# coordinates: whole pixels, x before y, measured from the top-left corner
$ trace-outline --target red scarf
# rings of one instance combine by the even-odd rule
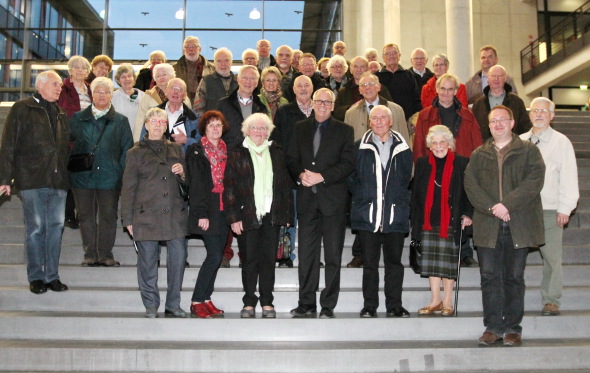
[[[212,192],[219,194],[220,200],[220,211],[223,211],[223,205],[222,196],[224,189],[223,181],[225,168],[227,161],[227,148],[225,142],[220,139],[216,148],[211,142],[210,142],[206,136],[201,138],[201,142],[211,166],[211,171],[213,183],[213,187]]]
[[[454,159],[454,155],[451,149],[449,149],[447,154],[443,172],[440,202],[441,200],[440,213],[440,230],[439,237],[444,238],[448,238],[448,228],[450,220],[449,193],[450,183],[453,169]],[[431,231],[432,227],[430,221],[430,216],[434,198],[434,193],[436,169],[436,162],[433,153],[430,151],[429,159],[429,163],[431,166],[431,172],[429,180],[425,204],[424,219],[423,229],[426,231]]]

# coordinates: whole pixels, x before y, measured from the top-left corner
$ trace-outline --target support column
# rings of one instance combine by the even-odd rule
[[[462,83],[466,82],[473,75],[473,31],[472,0],[445,0],[446,10],[446,27],[447,33],[446,37],[447,45],[447,54],[451,64],[450,71],[457,75]]]
[[[366,48],[373,46],[373,19],[375,15],[373,13],[373,0],[364,0],[358,2],[359,10],[359,19],[356,36],[357,50],[358,53],[354,54],[354,56],[359,55],[363,55]],[[349,60],[353,58],[350,55]]]
[[[383,0],[383,32],[384,38],[383,43],[379,46],[375,46],[380,53],[381,51],[381,47],[388,43],[395,43],[403,50],[401,43],[401,29],[400,0]]]

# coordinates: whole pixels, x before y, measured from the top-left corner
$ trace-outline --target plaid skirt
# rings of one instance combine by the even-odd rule
[[[452,234],[453,230],[449,226],[449,237],[445,239],[439,236],[440,227],[434,225],[431,231],[422,231],[422,238],[421,242],[422,254],[422,261],[421,259],[422,268],[421,277],[437,277],[453,279],[457,279],[458,263],[458,257],[459,253]]]

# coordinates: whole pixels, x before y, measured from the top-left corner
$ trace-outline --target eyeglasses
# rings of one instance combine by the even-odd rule
[[[371,115],[370,119],[372,122],[376,122],[389,120],[389,117],[387,115],[383,115],[379,116],[376,115],[372,116]]]
[[[251,126],[250,129],[251,130],[255,132],[267,132],[268,130],[269,129],[265,126]]]
[[[316,100],[312,101],[318,106],[330,106],[334,103],[332,101],[326,100]]]
[[[305,63],[301,64],[301,66],[306,67],[315,67],[315,63]]]
[[[95,90],[97,91],[93,91],[93,95],[98,96],[104,96],[111,95],[111,92],[109,91]]]
[[[186,91],[183,88],[179,87],[170,87],[170,90],[173,92],[178,93],[182,93]]]
[[[81,70],[88,71],[88,68],[84,66],[73,66],[72,69],[75,70]]]
[[[274,78],[275,79],[265,79],[264,82],[269,83],[278,83],[278,79]]]
[[[218,128],[222,127],[222,124],[220,123],[208,123],[207,126],[209,128]]]
[[[167,121],[166,120],[162,120],[153,118],[154,119],[149,119],[148,122],[153,125],[163,125],[161,126],[167,125]]]
[[[434,64],[433,67],[436,68],[445,67],[448,65],[444,63],[440,64]]]
[[[532,109],[531,112],[535,114],[540,114],[538,113],[544,114],[548,114],[546,113],[552,112],[548,109]]]
[[[373,81],[369,82],[360,84],[361,87],[365,88],[372,87],[378,84],[379,83],[377,83]]]
[[[437,89],[443,93],[451,93],[455,92],[456,88],[450,88],[440,87]]]
[[[494,119],[490,120],[490,124],[494,125],[499,124],[504,124],[510,121],[512,119],[508,118],[501,118],[497,119]]]
[[[345,67],[341,65],[333,65],[329,68],[338,69],[342,69]]]
[[[190,45],[185,45],[184,48],[187,49],[196,49],[200,47],[199,45],[193,44],[188,44]]]
[[[415,57],[410,59],[414,60],[421,61],[425,60],[425,57]]]
[[[395,52],[387,52],[382,55],[386,56],[395,56],[399,55],[399,52],[393,51]]]

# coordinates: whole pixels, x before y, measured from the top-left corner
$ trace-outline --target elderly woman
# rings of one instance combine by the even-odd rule
[[[255,317],[255,308],[259,300],[262,307],[262,318],[276,318],[273,302],[273,291],[275,279],[275,260],[280,226],[289,226],[293,220],[293,205],[292,182],[287,171],[284,155],[280,146],[267,140],[274,127],[269,117],[262,113],[254,113],[242,123],[242,131],[245,138],[241,145],[230,149],[224,182],[223,203],[227,221],[236,235],[241,235],[246,249],[242,253],[243,264],[242,276],[245,293],[243,300],[244,306],[240,314],[242,318]],[[255,294],[258,280],[260,298]]]
[[[452,301],[454,282],[457,277],[459,257],[458,246],[462,236],[461,231],[472,224],[471,218],[473,209],[468,200],[463,187],[464,172],[468,162],[467,158],[454,153],[455,143],[451,132],[445,125],[437,125],[430,128],[426,137],[426,144],[430,151],[429,155],[417,160],[413,182],[411,219],[412,229],[411,236],[413,240],[421,241],[422,263],[421,277],[429,277],[431,293],[430,303],[418,311],[419,316],[441,312],[443,316],[452,316],[454,312]],[[445,296],[441,299],[440,291],[441,277]]]
[[[166,62],[166,57],[164,52],[160,50],[155,50],[149,54],[149,59],[146,63],[140,70],[137,76],[134,88],[136,88],[144,92],[154,87],[156,83],[153,77],[152,71],[154,67],[158,64]]]
[[[203,136],[198,143],[191,145],[186,152],[187,180],[189,187],[189,201],[190,207],[188,229],[189,234],[198,234],[202,235],[207,254],[199,272],[192,297],[191,314],[196,317],[203,318],[209,318],[213,316],[222,316],[224,312],[216,308],[211,300],[218,269],[219,269],[229,229],[226,219],[222,197],[224,189],[224,177],[227,160],[227,146],[221,138],[223,132],[230,127],[220,111],[207,111],[199,120],[199,132]]]
[[[263,104],[266,106],[267,112],[272,121],[273,120],[279,107],[288,104],[288,100],[282,96],[282,92],[280,88],[281,78],[281,74],[277,67],[273,66],[266,68],[262,71],[261,78],[262,87],[261,92],[258,96]]]
[[[373,48],[367,48],[364,53],[364,56],[369,62],[374,61],[378,61],[378,53],[377,49]]]
[[[133,137],[134,141],[139,141],[141,138],[142,131],[146,114],[148,109],[159,105],[166,101],[166,90],[170,79],[175,78],[176,74],[174,68],[169,63],[162,63],[157,65],[153,69],[153,73],[156,84],[153,88],[146,91],[144,96],[140,101],[138,110],[133,128]],[[182,102],[190,107],[191,105],[187,96]]]
[[[95,78],[100,77],[107,77],[111,71],[114,63],[110,57],[106,55],[98,55],[94,57],[91,63],[91,70],[86,80],[89,85]]]
[[[184,179],[184,156],[180,146],[165,139],[164,134],[168,124],[166,112],[159,108],[150,108],[146,114],[145,123],[148,133],[144,139],[136,144],[128,153],[123,180],[121,212],[123,224],[132,236],[137,245],[138,255],[137,263],[138,281],[142,300],[146,310],[145,318],[156,318],[160,302],[158,283],[159,241],[165,241],[167,248],[167,278],[168,282],[164,316],[186,318],[188,314],[180,308],[181,290],[187,254],[185,240],[187,229],[187,212],[184,199],[179,192],[179,179]]]
[[[392,130],[393,122],[393,114],[387,106],[377,105],[369,112],[370,130],[363,135],[357,148],[356,171],[351,177],[353,193],[351,212],[351,226],[359,235],[363,265],[363,290],[364,306],[360,313],[360,317],[376,317],[376,311],[379,305],[379,265],[382,245],[385,270],[385,292],[387,317],[410,317],[409,313],[402,305],[402,288],[404,276],[404,267],[401,261],[405,237],[409,230],[409,195],[407,191],[412,176],[412,161],[410,148],[403,136],[398,132]]]
[[[348,81],[348,77],[346,74],[348,70],[348,66],[347,61],[341,55],[336,55],[331,57],[327,64],[327,68],[330,74],[330,76],[327,82],[329,87],[334,93],[337,96],[340,88]]]
[[[477,130],[479,127],[476,119],[472,112],[460,103],[456,97],[460,84],[456,75],[446,73],[439,77],[436,82],[436,87],[438,94],[432,101],[432,106],[426,107],[419,112],[414,137],[413,155],[415,161],[420,157],[425,156],[429,154],[429,149],[425,145],[426,136],[430,128],[435,125],[442,124],[449,128],[455,140],[457,154],[461,155],[465,157],[470,157],[472,151],[482,144],[481,131]]]
[[[422,87],[421,96],[422,107],[424,108],[433,105],[433,100],[438,94],[436,86],[436,81],[443,75],[447,73],[450,65],[448,58],[444,54],[440,54],[433,57],[433,68],[434,76],[429,79],[426,84]],[[459,82],[459,86],[456,92],[456,96],[463,108],[468,108],[468,102],[465,85]]]
[[[72,154],[95,152],[91,170],[78,172],[70,172],[69,179],[78,210],[84,255],[82,266],[119,266],[119,262],[114,259],[112,251],[116,235],[118,200],[127,151],[132,147],[133,143],[130,127],[126,117],[116,112],[111,103],[111,99],[114,86],[110,79],[102,77],[94,80],[90,86],[93,97],[93,104],[70,118],[69,123],[73,145]]]
[[[57,104],[66,111],[68,118],[72,117],[75,112],[85,109],[92,104],[92,94],[89,88],[89,84],[85,82],[90,70],[91,66],[87,59],[81,56],[72,56],[68,62],[68,69],[70,77],[64,80],[62,89]]]
[[[130,124],[134,124],[139,107],[139,103],[144,96],[144,92],[134,87],[135,81],[135,73],[132,65],[128,63],[124,63],[119,66],[115,74],[115,81],[121,87],[113,93],[112,103],[116,111],[126,116]]]

